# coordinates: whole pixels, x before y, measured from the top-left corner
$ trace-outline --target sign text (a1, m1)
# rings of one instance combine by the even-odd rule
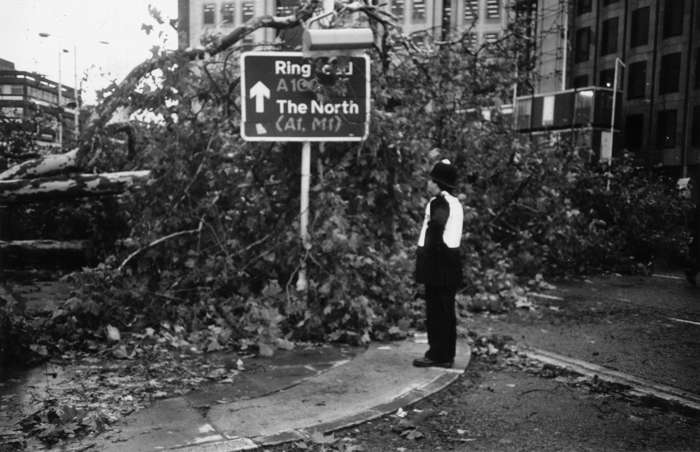
[[[248,141],[361,141],[367,137],[369,128],[370,63],[368,56],[350,57],[337,71],[337,77],[343,79],[343,89],[330,89],[319,95],[313,58],[306,57],[300,52],[246,52],[241,55],[241,136]]]

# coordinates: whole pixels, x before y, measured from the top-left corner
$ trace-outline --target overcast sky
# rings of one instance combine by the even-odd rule
[[[62,53],[62,83],[72,87],[74,83],[74,71],[73,48],[77,49],[77,66],[78,80],[87,72],[88,82],[84,85],[86,102],[94,102],[93,90],[105,86],[112,77],[120,81],[136,65],[149,57],[151,48],[160,41],[154,32],[148,37],[140,27],[145,23],[153,23],[148,12],[149,3],[161,11],[166,22],[167,48],[174,48],[178,45],[175,31],[167,23],[168,19],[177,19],[177,0],[2,0],[0,7],[0,58],[14,62],[17,70],[38,72],[58,82],[58,51],[64,47],[71,53]],[[52,37],[40,38],[38,33],[49,33]],[[101,77],[98,68],[107,73],[109,77]]]

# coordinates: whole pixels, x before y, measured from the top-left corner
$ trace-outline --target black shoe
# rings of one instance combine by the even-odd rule
[[[686,271],[685,272],[686,278],[687,280],[692,286],[697,287],[697,283],[695,278],[695,274],[692,271],[688,270]]]
[[[451,368],[453,365],[453,361],[446,361],[442,362],[433,360],[425,357],[419,358],[413,360],[413,366],[418,367],[432,367]]]

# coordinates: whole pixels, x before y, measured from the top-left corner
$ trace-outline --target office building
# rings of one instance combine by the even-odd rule
[[[508,20],[508,15],[505,6],[512,0],[383,0],[379,3],[398,18],[398,23],[406,34],[418,40],[425,36],[430,36],[435,39],[443,39],[450,30],[468,30],[472,39],[475,44],[496,40],[501,36]],[[211,36],[224,35],[251,18],[264,15],[288,16],[299,3],[298,0],[179,0],[179,48],[193,48],[202,47],[202,41]],[[277,35],[276,30],[257,30],[245,43],[249,44],[272,43]]]
[[[59,107],[59,84],[39,74],[14,69],[14,64],[6,60],[0,60],[0,126],[5,130],[0,135],[0,140],[4,140],[3,136],[9,129],[21,127],[35,138],[36,150],[40,152],[47,152],[53,149],[61,147],[59,125],[62,126],[63,140],[72,138],[74,127],[74,119],[76,104],[76,93],[74,89],[65,85],[61,85],[61,103]]]
[[[556,34],[540,36],[539,49],[548,48],[548,54],[566,55],[559,64],[546,65],[539,52],[538,77],[553,80],[554,86],[544,84],[535,88],[535,97],[549,98],[542,102],[550,105],[563,104],[562,111],[570,109],[566,106],[575,100],[552,101],[554,92],[567,90],[572,100],[581,93],[596,93],[597,125],[588,123],[595,136],[594,140],[600,146],[600,133],[611,127],[602,120],[607,115],[612,116],[612,95],[604,93],[615,86],[616,67],[618,73],[614,128],[614,147],[616,152],[626,149],[636,154],[649,165],[660,165],[679,176],[694,175],[700,181],[700,2],[695,0],[542,0],[543,8],[538,13],[538,22],[541,28],[548,17],[553,27],[562,31],[570,45],[558,45]],[[537,125],[542,124],[542,110],[551,115],[553,108],[545,108],[537,112],[533,104],[530,114]],[[566,121],[558,125],[546,120],[546,130],[560,134],[567,128]],[[577,107],[572,103],[573,115]],[[522,121],[521,130],[527,129]],[[526,105],[518,110],[528,110]]]
[[[575,25],[573,37],[575,56],[572,68],[572,87],[594,84],[609,87],[613,85],[616,57],[627,67],[620,80],[622,119],[615,127],[624,131],[624,146],[631,151],[643,154],[649,163],[675,167],[700,164],[700,35],[700,7],[695,0],[647,0],[627,1],[605,0],[579,2],[573,13]]]

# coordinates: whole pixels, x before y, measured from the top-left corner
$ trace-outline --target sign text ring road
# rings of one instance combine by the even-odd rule
[[[351,57],[335,75],[346,80],[342,89],[331,88],[319,96],[314,71],[314,60],[305,56],[300,52],[248,52],[241,55],[242,93],[242,111],[241,134],[244,139],[250,141],[359,141],[365,139],[368,133],[369,111],[369,60],[367,56]]]

